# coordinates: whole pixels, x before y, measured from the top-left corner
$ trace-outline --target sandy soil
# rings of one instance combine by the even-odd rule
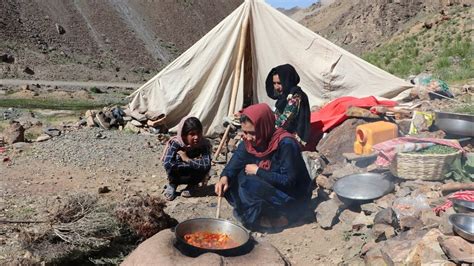
[[[51,206],[62,200],[66,195],[83,191],[98,194],[98,187],[107,186],[111,189],[110,193],[99,195],[104,199],[112,201],[120,201],[128,194],[139,192],[160,195],[166,182],[164,170],[159,160],[163,147],[154,135],[136,135],[115,130],[105,131],[94,128],[73,131],[46,142],[27,144],[9,151],[3,157],[8,157],[11,161],[0,164],[2,174],[0,212],[0,219],[13,220],[45,220]],[[322,230],[314,220],[314,215],[311,211],[302,219],[301,223],[276,234],[253,234],[257,238],[264,238],[275,246],[295,265],[324,264],[335,264],[343,261],[363,263],[357,255],[364,241],[363,236],[348,238],[343,233],[349,229],[342,222],[330,230]],[[200,197],[190,198],[178,197],[167,205],[166,211],[179,221],[199,217],[214,217],[216,209],[216,197],[213,192],[213,186],[217,178],[213,178]],[[1,238],[0,259],[6,259],[12,256],[24,256],[25,250],[21,249],[18,240],[18,233],[22,226],[27,227],[36,226],[31,224],[6,224],[1,227]],[[220,217],[235,221],[229,205],[224,200]],[[312,209],[318,204],[315,191]],[[105,139],[95,138],[99,133],[106,137]],[[219,172],[223,165],[218,165],[213,167]]]

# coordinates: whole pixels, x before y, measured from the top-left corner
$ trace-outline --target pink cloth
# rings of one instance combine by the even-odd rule
[[[402,137],[397,138],[380,143],[373,146],[373,149],[379,152],[378,156],[375,163],[380,166],[389,166],[394,159],[397,153],[397,146],[402,144],[409,143],[434,143],[452,147],[460,150],[464,151],[458,142],[443,139],[431,138]]]
[[[468,190],[470,191],[459,191],[454,193],[449,196],[448,196],[448,200],[443,204],[432,209],[438,215],[442,212],[446,211],[449,208],[454,204],[449,199],[458,199],[474,202],[474,191],[472,190]]]

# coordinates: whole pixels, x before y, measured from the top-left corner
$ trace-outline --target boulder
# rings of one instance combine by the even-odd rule
[[[324,229],[330,229],[333,225],[337,223],[338,219],[338,215],[340,210],[344,205],[343,203],[336,198],[323,202],[318,205],[315,211],[316,213],[316,219],[319,225]]]
[[[316,184],[320,187],[324,189],[326,189],[331,190],[335,182],[327,177],[323,175],[318,175],[316,178]]]
[[[374,220],[374,224],[383,224],[390,225],[396,228],[398,228],[398,220],[396,215],[392,208],[387,208],[378,212],[375,216]]]
[[[462,238],[458,236],[439,236],[438,239],[441,248],[448,257],[451,260],[458,264],[465,263],[474,264],[474,244],[470,243]]]
[[[448,261],[448,259],[443,250],[442,250],[438,241],[438,237],[444,235],[437,229],[432,229],[413,247],[406,258],[403,263],[406,265],[426,265],[430,264],[455,265],[454,263]]]
[[[345,158],[344,159],[343,153],[350,153],[354,151],[354,146],[356,127],[367,122],[362,119],[348,119],[336,127],[327,134],[324,138],[320,140],[317,146],[317,150],[322,154],[328,159],[330,164],[333,164],[339,162],[344,162]]]
[[[25,141],[24,134],[25,130],[22,125],[18,122],[14,121],[12,121],[9,126],[5,129],[3,134],[4,136],[5,142],[8,144],[12,144],[18,142],[23,142]]]
[[[50,137],[52,136],[45,134],[43,134],[38,137],[37,138],[35,141],[37,142],[41,142],[46,141],[52,138]]]
[[[373,225],[373,217],[367,216],[362,212],[358,214],[352,222],[352,228],[355,230],[359,230],[364,227],[367,227]]]

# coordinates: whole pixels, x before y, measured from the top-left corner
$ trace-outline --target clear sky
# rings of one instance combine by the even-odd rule
[[[305,8],[318,1],[316,0],[265,0],[267,3],[276,8],[280,7],[284,8],[289,9],[296,6],[303,7]]]

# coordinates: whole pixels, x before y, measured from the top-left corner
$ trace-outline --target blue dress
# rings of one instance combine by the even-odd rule
[[[308,205],[311,197],[311,180],[302,157],[299,144],[293,138],[284,138],[280,142],[276,151],[271,155],[271,166],[269,170],[259,168],[256,175],[246,175],[244,171],[246,164],[258,164],[261,160],[246,151],[244,141],[240,144],[220,176],[227,176],[229,180],[229,189],[224,195],[227,200],[234,208],[234,214],[242,223],[246,227],[250,229],[259,229],[258,223],[261,216],[266,216],[270,218],[276,218],[282,215],[288,218],[290,222],[296,219]]]

